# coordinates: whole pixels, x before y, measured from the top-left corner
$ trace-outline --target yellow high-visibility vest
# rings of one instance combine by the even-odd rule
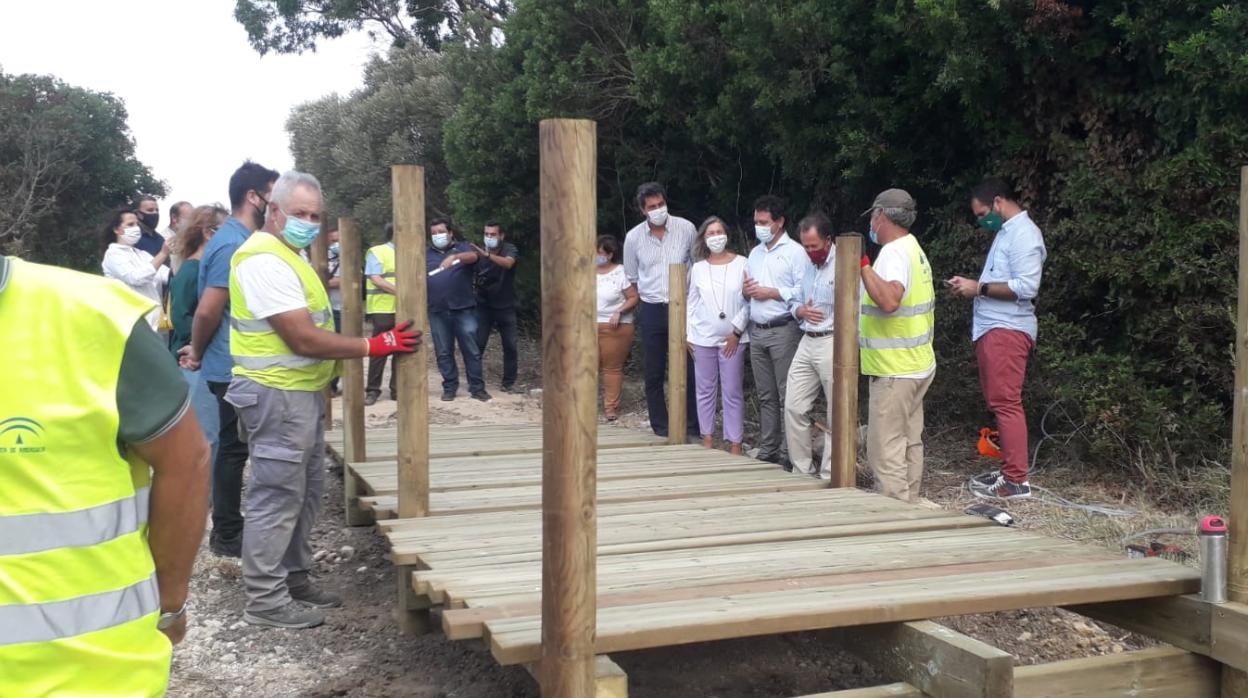
[[[376,313],[387,314],[392,314],[396,312],[397,300],[395,295],[387,292],[376,286],[369,274],[366,278],[366,312],[370,314]],[[387,243],[370,248],[369,252],[373,254],[381,264],[383,272],[380,276],[393,284],[395,279],[396,261],[395,248]]]
[[[160,601],[147,533],[150,468],[133,451],[123,455],[118,444],[119,415],[116,400],[120,366],[128,336],[156,305],[116,281],[10,258],[8,279],[0,278],[0,313],[6,328],[0,335],[0,353],[9,369],[0,396],[0,696],[90,695],[95,696],[158,696],[167,688],[172,644],[157,628]]]
[[[933,349],[934,307],[935,297],[932,272],[926,256],[914,235],[908,234],[891,244],[903,245],[911,264],[910,283],[896,312],[886,313],[877,306],[867,293],[862,294],[859,343],[861,372],[865,375],[885,377],[918,373],[930,368],[936,363]]]
[[[249,310],[237,277],[237,266],[254,255],[271,254],[288,264],[298,276],[303,287],[308,310],[318,328],[334,332],[332,312],[327,293],[316,271],[287,245],[269,233],[257,231],[232,255],[229,285],[231,310],[230,329],[230,350],[234,363],[233,374],[247,377],[263,385],[281,390],[322,391],[335,375],[338,362],[296,355],[285,343],[266,319],[256,318]]]

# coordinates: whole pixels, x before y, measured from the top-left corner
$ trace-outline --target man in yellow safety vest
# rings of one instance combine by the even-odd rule
[[[234,362],[233,377],[225,398],[236,407],[248,444],[252,472],[246,496],[241,568],[247,597],[244,620],[253,624],[284,628],[308,628],[324,623],[323,609],[342,605],[338,594],[318,588],[308,576],[313,557],[309,539],[322,499],[325,472],[324,415],[326,386],[337,371],[337,359],[386,356],[398,352],[414,352],[421,333],[407,330],[410,322],[367,340],[335,334],[329,297],[317,273],[299,254],[319,235],[322,198],[319,182],[309,174],[288,171],[274,183],[268,213],[278,234],[258,230],[233,254],[229,283],[231,309],[230,350]]]
[[[394,328],[397,303],[395,281],[396,257],[393,239],[393,224],[386,224],[385,229],[386,242],[368,249],[365,261],[366,293],[366,310],[374,335],[380,335]],[[372,405],[380,398],[381,383],[388,357],[370,358],[365,394],[365,405]],[[394,360],[390,359],[391,373],[388,385],[391,400],[397,399],[397,383]]]
[[[902,189],[888,189],[877,196],[868,212],[871,241],[882,246],[873,266],[864,255],[861,268],[862,294],[859,337],[861,373],[870,376],[867,457],[880,493],[904,501],[917,502],[923,473],[923,399],[933,380],[936,364],[932,345],[934,321],[934,292],[932,271],[926,256],[910,229],[918,213],[914,199]]]
[[[157,306],[113,280],[0,256],[0,315],[5,321],[0,350],[9,369],[0,398],[0,696],[100,695],[151,696],[164,694],[168,681],[172,644],[181,640],[186,628],[185,606],[192,566],[206,523],[210,467],[208,446],[189,403],[189,389],[163,342],[144,318]]]

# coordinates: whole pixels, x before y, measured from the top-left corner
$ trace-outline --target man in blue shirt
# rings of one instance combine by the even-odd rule
[[[481,401],[489,401],[491,397],[485,388],[481,359],[481,352],[477,340],[478,321],[475,307],[476,301],[473,283],[474,265],[479,261],[479,255],[468,243],[457,239],[446,220],[434,219],[430,225],[430,245],[426,253],[427,267],[427,288],[430,328],[433,335],[438,367],[443,379],[442,401],[454,401],[459,385],[459,377],[454,355],[454,346],[458,343],[463,360],[471,397]]]
[[[1043,265],[1047,254],[1041,231],[1022,208],[1009,185],[997,178],[990,178],[972,190],[971,207],[980,227],[996,234],[978,281],[955,276],[947,282],[955,296],[974,299],[972,340],[975,345],[982,389],[989,409],[994,413],[999,431],[1002,455],[1002,468],[975,476],[970,483],[973,495],[984,498],[1010,499],[1031,497],[1031,490],[1028,479],[1029,449],[1026,419],[1021,397],[1027,361],[1035,346],[1037,327],[1034,302],[1040,286]]]
[[[229,344],[230,307],[229,302],[230,261],[235,251],[258,229],[264,226],[272,186],[279,176],[277,172],[247,160],[231,177],[229,183],[231,214],[206,245],[201,262],[198,283],[199,301],[193,321],[191,343],[180,352],[181,362],[185,368],[202,370],[219,407],[219,427],[217,455],[213,467],[211,552],[222,556],[241,557],[241,541],[243,525],[241,502],[244,469],[248,454],[247,444],[239,439],[236,409],[224,399],[232,377],[233,362]]]

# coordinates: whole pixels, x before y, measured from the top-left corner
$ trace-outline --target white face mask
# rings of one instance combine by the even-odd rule
[[[711,253],[716,254],[720,253],[726,248],[727,242],[727,235],[713,235],[706,237],[705,241],[707,246]]]
[[[484,244],[487,249],[496,249],[499,245],[499,239],[495,237],[484,237]]]
[[[450,237],[449,233],[438,233],[432,235],[432,243],[438,250],[446,248],[450,242]]]
[[[135,225],[124,229],[118,240],[119,243],[126,246],[134,246],[141,239],[141,229]]]
[[[596,265],[601,266],[608,264],[610,261],[610,257],[601,254],[596,256]]]
[[[773,236],[773,232],[771,226],[763,225],[755,225],[755,234],[759,242],[766,244],[772,240]]]
[[[668,210],[666,206],[664,206],[647,212],[647,218],[650,225],[656,227],[660,227],[666,224],[668,217]]]

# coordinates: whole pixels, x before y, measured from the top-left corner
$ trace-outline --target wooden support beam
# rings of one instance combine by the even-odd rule
[[[1112,655],[1062,661],[1014,669],[1014,698],[1156,698],[1218,698],[1219,666],[1210,659],[1173,648],[1158,647]],[[928,694],[905,682],[883,686],[830,692],[808,696],[804,698],[928,698]]]
[[[1238,298],[1233,404],[1231,498],[1228,561],[1228,599],[1233,602],[1248,603],[1248,165],[1241,168],[1238,227],[1239,241]],[[1224,698],[1248,698],[1248,673],[1235,670],[1224,670],[1222,694]]]
[[[1007,698],[1013,694],[1013,658],[1010,654],[931,621],[920,621],[842,629],[837,633],[844,648],[871,664],[888,678],[905,682],[920,689],[923,694],[937,698]]]
[[[325,230],[328,226],[322,211],[322,231],[314,240],[309,249],[309,258],[328,294],[329,267],[328,262],[328,236]],[[324,391],[326,399],[324,418],[324,427],[327,431],[331,429],[333,424],[332,395],[328,385]]]
[[[596,197],[596,123],[588,120],[548,119],[540,123],[540,202],[543,364],[543,428],[541,686],[543,696],[554,698],[583,698],[595,694],[596,569],[597,532],[596,509],[597,376],[598,354],[595,313]]]
[[[344,501],[346,524],[350,526],[370,525],[375,517],[360,507],[358,500],[359,493],[358,480],[351,471],[350,462],[365,462],[364,389],[364,358],[342,360],[343,419]],[[340,244],[341,288],[343,300],[341,333],[345,336],[363,337],[363,303],[362,296],[363,242],[355,219],[341,218],[339,222]]]
[[[424,337],[416,352],[396,355],[394,369],[397,373],[398,403],[398,518],[427,517],[429,509],[428,359],[430,338]],[[427,323],[425,200],[425,181],[423,167],[411,165],[394,165],[392,171],[393,205],[397,300],[396,325],[412,320],[415,327],[424,327]]]
[[[1212,622],[1211,633],[1211,657],[1226,665],[1225,670],[1237,673],[1248,671],[1248,605],[1231,602],[1211,605]]]
[[[416,593],[411,582],[411,575],[416,566],[395,566],[396,586],[398,598],[395,610],[395,618],[402,635],[421,635],[433,632],[437,628],[430,612],[432,605],[427,596]]]
[[[1068,606],[1068,610],[1117,627],[1162,641],[1191,652],[1206,655],[1211,654],[1211,606],[1203,601],[1197,594],[1074,606]]]
[[[594,669],[595,673],[594,680],[593,698],[628,698],[627,674],[607,655],[598,655],[595,659]],[[540,666],[536,664],[524,664],[525,668],[535,680],[540,681]]]
[[[860,261],[862,253],[862,237],[856,234],[845,234],[836,238],[833,370],[830,425],[831,429],[831,487],[854,487],[856,483],[858,413],[859,355],[858,345],[860,301]]]
[[[668,422],[668,443],[673,445],[686,444],[688,426],[687,391],[693,388],[687,385],[688,357],[686,341],[686,322],[687,270],[685,264],[670,264],[669,268],[668,351],[668,389],[667,400]]]

